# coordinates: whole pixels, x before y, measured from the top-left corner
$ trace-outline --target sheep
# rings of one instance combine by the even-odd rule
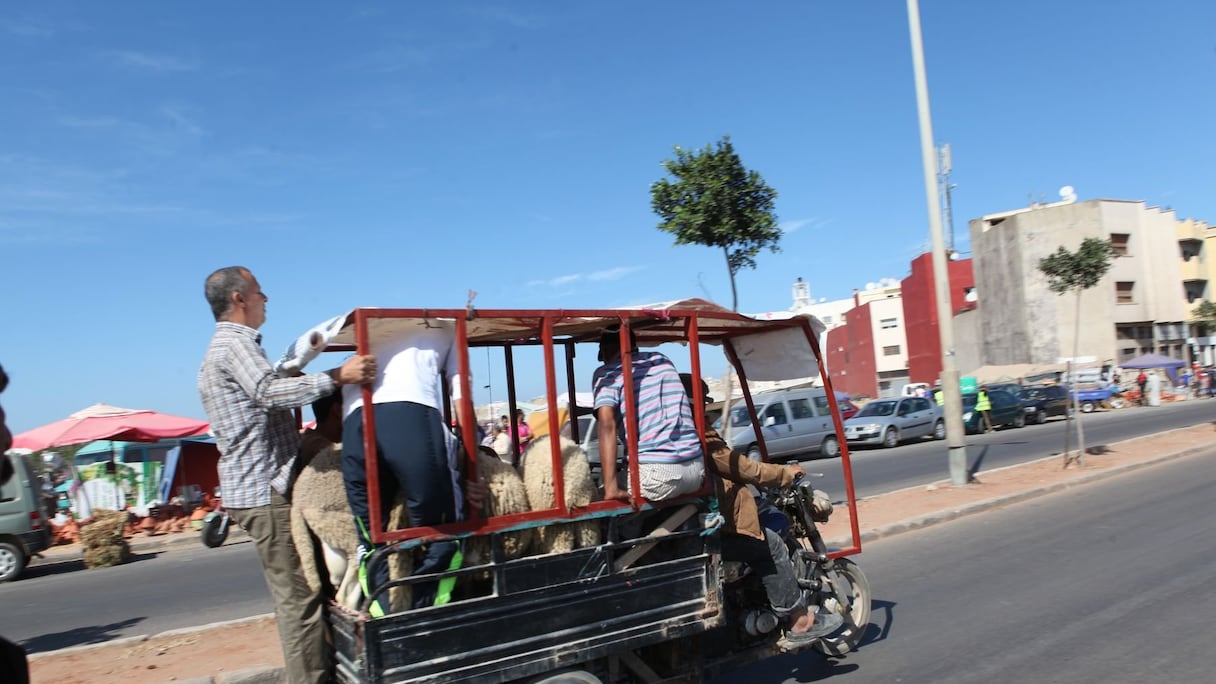
[[[482,512],[485,517],[527,512],[531,509],[523,481],[515,468],[501,460],[490,447],[478,447],[478,474],[485,480],[488,490]],[[503,550],[507,560],[523,556],[535,545],[536,531],[533,527],[503,534]],[[490,542],[487,536],[475,536],[465,541],[464,564],[468,566],[478,565],[488,562],[490,558]]]
[[[529,504],[532,510],[544,510],[554,507],[554,485],[553,481],[550,436],[545,435],[533,440],[523,455],[522,477],[527,493]],[[592,478],[589,463],[585,453],[575,442],[561,437],[560,442],[562,459],[565,502],[568,507],[588,505],[597,498],[597,488]],[[559,524],[538,528],[538,546],[541,553],[558,553],[600,544],[600,523],[596,520],[586,520],[567,524]]]
[[[340,605],[355,611],[363,596],[359,582],[357,557],[359,542],[355,529],[354,517],[346,497],[341,468],[341,443],[333,443],[316,433],[306,434],[300,457],[306,461],[292,487],[291,532],[304,576],[311,590],[320,593],[322,589],[321,573],[326,572],[335,594],[332,598]],[[412,573],[412,553],[392,553],[390,563],[390,578],[405,577]],[[407,524],[406,508],[402,499],[398,498],[389,513],[389,529],[397,529]],[[390,589],[390,603],[395,607],[409,604],[409,586]],[[320,566],[315,553],[316,544],[323,552]]]

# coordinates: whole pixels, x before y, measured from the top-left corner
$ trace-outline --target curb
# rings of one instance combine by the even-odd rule
[[[84,653],[101,648],[131,646],[144,642],[155,637],[162,637],[185,636],[213,629],[233,626],[265,620],[275,620],[274,612],[226,621],[214,622],[199,626],[174,629],[157,633],[118,638],[102,642],[68,647],[51,651],[45,651],[26,655],[27,659],[33,661],[58,656]]]

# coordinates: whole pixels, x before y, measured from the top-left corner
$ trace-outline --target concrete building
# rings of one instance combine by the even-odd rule
[[[908,381],[908,360],[903,307],[900,284],[892,279],[876,283],[871,283],[863,290],[855,290],[851,308],[844,315],[844,325],[828,330],[824,346],[827,365],[837,389],[855,396],[877,397],[895,395]]]
[[[1089,356],[1117,363],[1149,351],[1187,360],[1187,328],[1188,307],[1184,287],[1178,223],[1173,211],[1145,206],[1145,202],[1101,199],[1081,202],[1064,201],[985,216],[970,222],[971,245],[979,304],[980,363],[984,364],[1053,363],[1062,357]],[[1038,270],[1039,261],[1062,246],[1073,251],[1088,236],[1110,241],[1117,254],[1108,273],[1098,285],[1082,293],[1078,304],[1074,294],[1057,295],[1049,290],[1047,278]],[[1078,311],[1081,323],[1074,353]]]
[[[1213,301],[1213,286],[1216,281],[1216,228],[1202,221],[1187,219],[1176,224],[1180,255],[1182,260],[1181,268],[1184,292],[1188,304],[1188,321],[1203,301]],[[1192,325],[1188,342],[1191,346],[1192,360],[1204,365],[1216,365],[1216,331],[1205,325]]]

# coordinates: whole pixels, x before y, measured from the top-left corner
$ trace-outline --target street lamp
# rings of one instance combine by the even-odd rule
[[[956,364],[954,344],[953,315],[949,287],[948,262],[944,242],[937,179],[937,158],[932,129],[918,0],[907,0],[907,5],[917,100],[923,169],[929,217],[936,305],[942,362],[941,382],[944,401],[945,421],[949,454],[949,470],[952,482],[956,485],[968,484],[966,448],[962,416],[960,377]]]

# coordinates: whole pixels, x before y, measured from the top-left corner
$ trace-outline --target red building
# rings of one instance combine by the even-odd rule
[[[827,331],[826,342],[827,365],[835,390],[846,392],[851,396],[878,397],[878,384],[876,371],[875,350],[870,303],[851,308],[844,316],[845,324]]]
[[[932,383],[938,379],[942,370],[940,342],[932,257],[931,253],[924,253],[911,262],[911,274],[901,284],[910,381]],[[967,296],[974,288],[975,282],[971,258],[947,261],[947,267],[951,305],[951,317],[962,311],[973,309],[977,306],[974,299]]]

